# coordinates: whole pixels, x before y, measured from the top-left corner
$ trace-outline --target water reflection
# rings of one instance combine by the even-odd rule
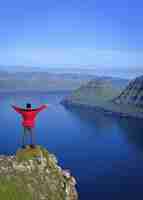
[[[114,117],[105,115],[103,113],[92,111],[94,110],[88,109],[74,108],[76,107],[68,109],[68,113],[69,111],[73,117],[76,118],[76,121],[79,121],[80,126],[80,130],[82,127],[82,136],[85,135],[91,140],[90,143],[93,140],[95,144],[96,140],[100,140],[100,138],[102,143],[105,138],[109,138],[109,140],[116,140],[121,139],[117,136],[118,134],[118,127],[116,119]]]
[[[68,108],[70,111],[77,115],[77,117],[85,123],[91,124],[89,125],[92,126],[96,127],[97,133],[101,133],[105,134],[105,130],[108,132],[112,133],[115,132],[114,130],[119,133],[121,137],[125,138],[126,142],[129,144],[134,144],[139,150],[143,152],[143,120],[139,119],[127,118],[122,118],[115,116],[108,115],[103,113],[104,112],[96,112],[93,110],[84,108],[84,109],[79,108],[75,107],[77,108]]]
[[[86,123],[90,123],[92,125],[96,125],[96,127],[100,129],[104,129],[104,131],[106,127],[108,129],[113,127],[114,125],[113,121],[114,122],[116,122],[116,119],[110,116],[105,115],[102,113],[93,111],[92,109],[84,108],[85,109],[75,108],[69,108],[67,109],[76,114],[77,114],[80,119]]]
[[[122,118],[118,118],[118,123],[121,129],[122,129],[122,133],[125,135],[123,136],[127,138],[129,143],[134,144],[141,150],[143,151],[143,121],[140,119]]]

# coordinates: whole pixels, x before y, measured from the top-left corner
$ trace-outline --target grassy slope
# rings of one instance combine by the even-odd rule
[[[98,105],[96,104],[102,105],[106,102],[111,100],[120,94],[121,90],[120,88],[114,87],[113,86],[113,85],[107,82],[107,83],[101,82],[101,83],[95,80],[95,83],[94,81],[90,81],[88,84],[83,86],[76,90],[72,93],[71,98],[72,102],[77,102],[89,105]]]
[[[80,105],[89,107],[97,107],[97,108],[105,110],[105,111],[119,113],[125,116],[143,117],[143,109],[134,105],[126,104],[116,104],[111,101],[120,94],[122,90],[109,84],[108,86],[108,84],[103,87],[90,87],[90,84],[84,86],[79,88],[80,89],[75,90],[69,98],[70,102],[74,105]]]
[[[5,200],[32,200],[32,196],[30,192],[29,193],[28,188],[25,187],[25,185],[21,179],[15,178],[14,177],[10,179],[10,180],[5,177],[6,176],[1,176],[0,179],[0,199]]]

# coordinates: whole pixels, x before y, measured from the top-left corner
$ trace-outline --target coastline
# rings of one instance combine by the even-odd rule
[[[115,116],[123,118],[128,118],[143,119],[143,111],[141,112],[132,112],[134,111],[127,112],[125,108],[127,108],[127,106],[125,105],[122,106],[111,102],[106,103],[104,106],[98,105],[92,105],[78,102],[66,100],[62,100],[64,101],[61,101],[61,104],[67,108],[73,108],[71,107],[85,109],[89,109],[96,112],[102,112],[104,114],[108,115]],[[112,108],[111,110],[111,105],[112,106],[115,106],[113,107]],[[140,108],[136,107],[134,108],[138,109]],[[117,110],[119,109],[120,111]],[[120,106],[120,108],[118,107]],[[130,107],[131,109],[131,106]]]

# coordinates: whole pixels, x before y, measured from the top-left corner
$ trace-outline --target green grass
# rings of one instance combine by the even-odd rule
[[[28,190],[28,188],[26,189],[25,185],[24,185],[21,180],[19,183],[19,180],[12,178],[9,180],[5,177],[4,176],[2,177],[1,175],[0,180],[0,199],[5,200],[32,200],[32,196]]]
[[[82,103],[91,104],[105,102],[111,100],[120,94],[121,91],[109,84],[110,85],[104,86],[100,85],[102,86],[94,87],[95,88],[85,86],[78,89],[73,92],[71,96],[72,100],[73,101],[77,101],[78,103],[78,101]]]
[[[25,161],[33,159],[36,157],[40,156],[41,154],[41,150],[40,146],[36,146],[36,148],[30,148],[30,146],[28,146],[24,149],[19,149],[16,153],[16,157],[17,161],[22,162],[20,161]]]

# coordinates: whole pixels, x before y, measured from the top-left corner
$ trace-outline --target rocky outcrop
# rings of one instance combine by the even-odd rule
[[[37,146],[34,150],[28,146],[26,149],[21,149],[17,151],[16,155],[9,156],[1,155],[0,158],[0,198],[6,200],[47,200],[77,200],[78,198],[77,192],[75,187],[76,183],[75,178],[71,174],[69,170],[64,170],[59,166],[58,166],[56,157],[52,154],[50,154],[47,150],[42,148],[43,147]]]

